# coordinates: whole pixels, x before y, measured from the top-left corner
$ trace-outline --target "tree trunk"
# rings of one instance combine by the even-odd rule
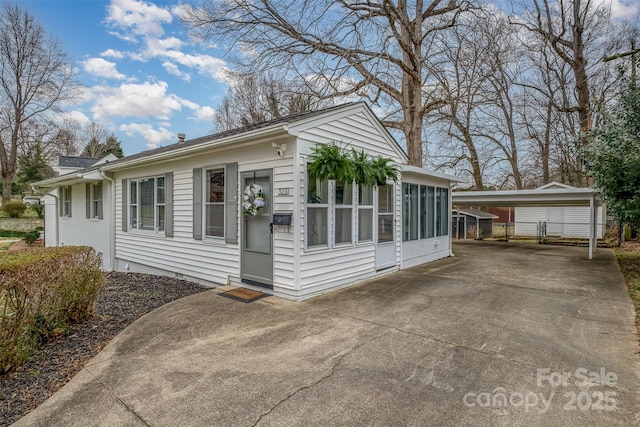
[[[401,37],[403,44],[409,48],[411,52],[403,51],[403,59],[406,64],[411,64],[411,72],[403,71],[402,94],[404,100],[403,107],[404,123],[403,130],[406,138],[407,152],[409,158],[408,164],[413,166],[422,167],[423,152],[422,147],[422,82],[421,77],[422,61],[421,57],[422,35],[422,14],[418,12],[413,20],[409,18],[406,0],[399,0],[397,9],[402,13],[404,22],[410,22],[410,26],[401,26]],[[416,0],[415,11],[423,11],[423,0]]]

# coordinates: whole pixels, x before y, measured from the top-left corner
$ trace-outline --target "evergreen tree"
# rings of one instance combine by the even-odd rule
[[[41,142],[37,142],[30,145],[23,155],[19,159],[19,170],[17,175],[19,187],[20,190],[26,192],[30,191],[29,185],[34,182],[46,179],[55,175],[55,173],[51,167],[47,162]]]

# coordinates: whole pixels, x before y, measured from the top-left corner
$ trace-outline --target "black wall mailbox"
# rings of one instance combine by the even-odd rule
[[[291,224],[292,218],[292,214],[290,213],[274,213],[273,216],[273,225],[283,225],[290,226]]]

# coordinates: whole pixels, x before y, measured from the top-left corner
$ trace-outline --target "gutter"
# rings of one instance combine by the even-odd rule
[[[99,168],[100,171],[110,171],[134,166],[141,164],[170,159],[172,160],[183,155],[187,156],[209,148],[220,148],[238,141],[243,141],[247,143],[252,143],[251,139],[257,139],[267,137],[276,134],[288,134],[288,126],[285,124],[278,124],[278,125],[256,130],[252,132],[239,134],[220,139],[211,140],[210,142],[204,142],[182,148],[178,148],[156,154],[146,155],[127,161],[115,161],[102,164]],[[185,141],[185,145],[190,143],[190,141]]]
[[[110,271],[114,271],[115,259],[115,200],[116,200],[115,193],[116,188],[115,184],[115,180],[107,175],[104,171],[100,170],[102,177],[106,180],[110,182],[111,186],[111,206],[110,213],[112,214],[112,218],[109,225],[110,251]],[[103,208],[103,213],[104,211],[104,205]]]

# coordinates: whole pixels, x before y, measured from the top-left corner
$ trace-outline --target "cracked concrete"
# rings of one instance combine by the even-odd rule
[[[140,319],[116,338],[66,386],[16,426],[158,426],[243,425],[247,426],[338,425],[640,425],[640,370],[633,309],[612,252],[599,249],[593,262],[585,259],[583,248],[468,242],[454,245],[456,257],[386,276],[380,279],[298,303],[270,297],[248,304],[219,297],[222,288],[178,300]],[[616,377],[607,383],[592,375],[586,383],[581,376],[602,372]],[[567,380],[561,385],[553,381],[564,374]]]

